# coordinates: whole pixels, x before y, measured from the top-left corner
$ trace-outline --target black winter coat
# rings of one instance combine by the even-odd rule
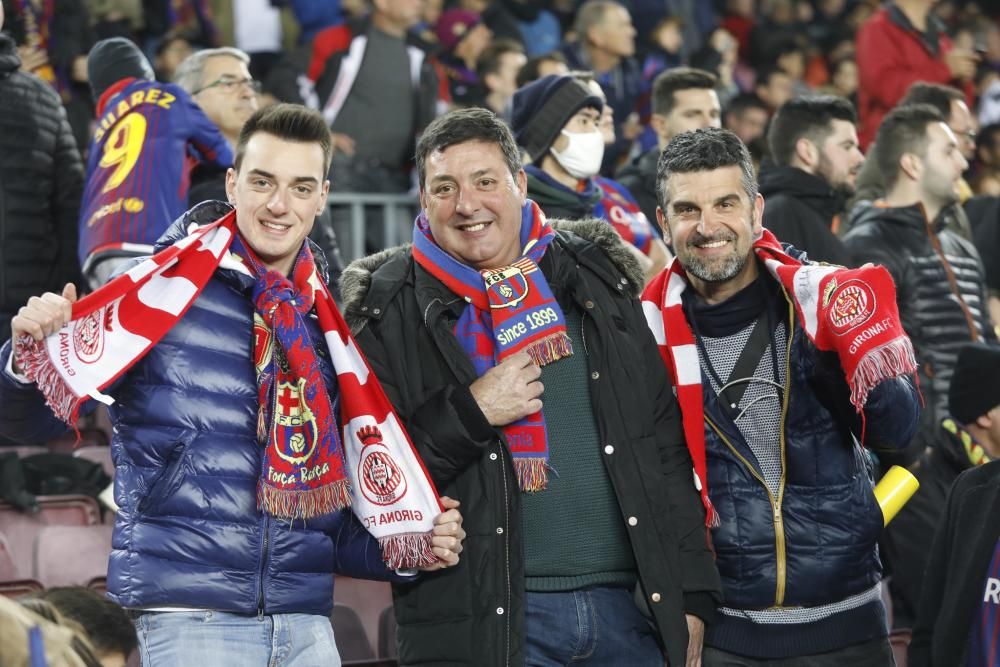
[[[59,292],[66,282],[81,282],[77,257],[77,221],[83,185],[83,165],[60,99],[50,86],[33,76],[19,71],[20,62],[14,42],[6,34],[0,34],[0,344],[9,338],[11,319],[30,297],[49,291]]]
[[[913,343],[919,368],[919,385],[925,401],[920,430],[922,434],[931,434],[946,414],[947,392],[959,348],[964,343],[977,341],[997,344],[988,313],[982,264],[974,245],[950,230],[941,228],[941,217],[933,223],[928,222],[920,205],[893,208],[874,206],[852,211],[853,224],[844,241],[855,265],[870,262],[883,265],[889,270],[896,285],[898,306],[903,327]]]
[[[364,352],[399,413],[440,492],[460,500],[467,537],[458,567],[422,576],[416,585],[394,587],[400,661],[403,665],[522,665],[525,657],[524,574],[518,483],[501,432],[489,425],[468,389],[477,374],[452,331],[465,303],[414,262],[409,249],[393,249],[349,265],[342,282],[346,316]],[[720,582],[707,546],[704,512],[691,480],[691,459],[684,444],[678,407],[662,362],[636,296],[643,283],[636,264],[625,252],[621,240],[606,223],[591,220],[559,226],[577,230],[583,237],[560,230],[539,265],[560,305],[582,311],[586,354],[590,365],[590,392],[610,478],[627,527],[643,593],[663,639],[670,664],[683,665],[687,641],[685,611],[710,618],[719,599]]]
[[[931,550],[909,653],[909,667],[951,667],[964,664],[974,615],[982,601],[985,576],[1000,535],[1000,461],[995,461],[965,472],[957,479],[949,494],[942,521],[938,526]]]
[[[774,233],[779,240],[807,253],[809,260],[844,265],[849,264],[849,255],[841,240],[832,231],[833,218],[842,212],[845,200],[823,180],[798,168],[769,166],[762,170],[759,180],[759,191],[765,200],[763,224]]]

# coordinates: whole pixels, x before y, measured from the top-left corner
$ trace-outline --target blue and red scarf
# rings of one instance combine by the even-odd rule
[[[572,345],[567,333],[565,318],[537,264],[556,235],[536,203],[528,199],[522,210],[520,237],[523,256],[509,266],[480,271],[458,261],[438,246],[431,234],[428,220],[423,212],[416,218],[413,236],[413,254],[416,262],[469,304],[456,324],[454,333],[480,376],[506,358],[522,351],[526,351],[537,365],[542,366],[572,354]],[[540,411],[503,427],[503,432],[512,454],[521,490],[540,491],[547,485],[548,445],[544,414]]]

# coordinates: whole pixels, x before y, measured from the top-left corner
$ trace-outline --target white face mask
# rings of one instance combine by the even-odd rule
[[[566,172],[575,178],[583,180],[595,176],[599,171],[603,159],[604,149],[604,139],[602,133],[598,131],[583,133],[571,133],[561,129],[561,133],[568,138],[567,147],[562,151],[557,151],[554,147],[549,150],[553,156]]]

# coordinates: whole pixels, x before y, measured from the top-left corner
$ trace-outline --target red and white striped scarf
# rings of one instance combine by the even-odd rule
[[[882,380],[915,373],[917,367],[912,346],[900,323],[892,278],[884,267],[867,265],[858,269],[803,263],[785,253],[775,236],[767,229],[753,245],[754,253],[792,299],[798,319],[806,334],[819,350],[837,352],[851,391],[851,402],[861,416],[869,392]],[[647,285],[642,297],[642,308],[676,388],[685,437],[694,464],[694,482],[706,509],[706,522],[711,528],[720,525],[720,518],[710,499],[706,467],[703,386],[697,346],[682,305],[682,294],[689,287],[685,272],[676,256],[670,265]]]
[[[73,305],[71,321],[39,343],[26,335],[15,342],[16,363],[27,378],[36,383],[56,416],[73,426],[81,405],[90,398],[110,404],[114,400],[101,393],[146,354],[183,317],[219,266],[256,277],[242,262],[234,260],[229,248],[238,233],[234,210],[216,222],[199,228]],[[435,487],[373,372],[357,347],[325,284],[316,272],[307,280],[313,289],[314,306],[337,378],[340,392],[340,420],[343,447],[326,454],[336,461],[303,460],[294,480],[306,488],[326,462],[335,474],[321,483],[344,487],[346,470],[349,495],[335,494],[333,503],[286,503],[286,518],[301,518],[342,509],[347,504],[381,545],[385,562],[392,568],[412,568],[436,562],[430,543],[434,517],[442,510]],[[272,478],[258,488],[258,507],[276,517],[282,509],[259,490],[275,482]],[[308,429],[302,426],[302,440],[309,441]],[[260,443],[269,451],[275,443]]]

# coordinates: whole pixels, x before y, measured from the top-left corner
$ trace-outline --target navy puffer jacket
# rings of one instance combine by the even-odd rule
[[[849,390],[836,354],[819,352],[803,331],[791,306],[786,304],[792,337],[786,350],[779,351],[779,361],[787,363],[785,410],[782,425],[783,490],[779,499],[772,499],[751,449],[719,405],[712,391],[705,391],[706,442],[709,488],[722,522],[712,535],[727,608],[764,609],[775,606],[816,606],[836,602],[869,589],[880,581],[881,569],[876,543],[882,529],[882,515],[872,490],[870,459],[852,434],[862,434],[862,424],[849,401]],[[878,453],[907,446],[918,422],[919,402],[915,387],[907,378],[884,381],[870,394],[865,409],[864,444]]]
[[[262,466],[262,449],[256,442],[257,393],[251,346],[253,279],[236,271],[219,269],[179,323],[109,392],[117,400],[109,409],[114,428],[112,452],[116,467],[115,498],[119,506],[108,573],[109,598],[127,608],[176,606],[244,613],[306,613],[328,615],[332,608],[333,572],[364,578],[393,579],[382,564],[379,546],[349,511],[292,525],[264,515],[257,508],[257,485]],[[44,427],[59,428],[33,387],[17,386],[6,376],[0,383],[0,420],[11,436],[30,437]],[[322,359],[327,386],[336,387],[318,323],[311,332]],[[184,236],[191,212],[174,224],[160,242],[169,244]],[[227,210],[217,203],[193,209],[203,223],[216,219]],[[0,359],[6,364],[9,344]]]

